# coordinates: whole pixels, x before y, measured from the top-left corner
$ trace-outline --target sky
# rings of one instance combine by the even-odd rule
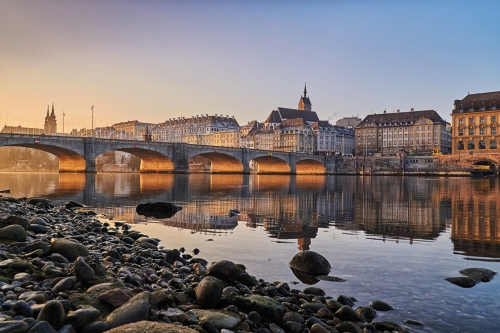
[[[464,98],[467,94],[500,90],[499,74],[500,70],[500,1],[421,0],[417,1],[382,1],[214,0],[195,1],[125,0],[85,0],[75,1],[53,0],[0,0],[0,124],[42,127],[48,104],[54,103],[56,116],[61,127],[63,113],[67,128],[89,126],[93,106],[96,127],[131,120],[155,123],[182,116],[187,117],[201,114],[234,116],[241,126],[252,120],[264,121],[271,111],[279,107],[296,108],[306,81],[313,109],[321,119],[334,122],[340,118],[386,112],[434,109],[449,122],[454,100]]]

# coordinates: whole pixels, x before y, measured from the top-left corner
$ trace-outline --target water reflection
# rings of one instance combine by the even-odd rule
[[[239,209],[241,213],[237,220],[244,221],[248,228],[263,228],[269,237],[278,241],[295,241],[299,250],[309,249],[320,231],[333,227],[352,234],[363,232],[370,238],[376,240],[414,243],[434,241],[449,227],[455,252],[474,258],[500,258],[500,232],[497,226],[497,208],[499,204],[498,179],[391,177],[252,175],[215,175],[205,174],[183,175],[161,174],[108,174],[86,175],[82,174],[2,173],[0,177],[0,189],[10,189],[13,197],[48,197],[60,205],[69,200],[81,202],[117,219],[138,223],[149,220],[135,214],[135,207],[139,202],[160,201],[172,202],[183,207],[182,214],[178,214],[171,219],[161,219],[162,224],[193,230],[232,230],[236,225],[235,221],[225,220],[228,210]]]

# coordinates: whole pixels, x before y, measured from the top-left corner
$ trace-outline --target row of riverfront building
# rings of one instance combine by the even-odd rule
[[[158,124],[141,122],[137,120],[122,122],[110,126],[91,129],[74,129],[67,133],[59,133],[53,104],[51,114],[48,107],[43,130],[18,126],[4,126],[1,133],[39,134],[81,136],[114,139],[141,140],[160,142],[167,142],[229,147],[331,155],[389,155],[402,153],[409,154],[440,152],[445,154],[476,153],[498,153],[498,130],[500,115],[497,105],[497,99],[500,103],[500,91],[494,92],[471,94],[460,100],[455,100],[451,115],[452,125],[443,119],[435,110],[417,110],[375,113],[371,114],[362,119],[358,117],[346,117],[338,120],[334,126],[327,120],[320,120],[317,113],[312,110],[312,104],[305,86],[296,109],[279,107],[271,112],[267,118],[261,122],[254,120],[241,127],[233,116],[218,114],[213,115],[203,114],[187,117],[170,118],[164,122]]]

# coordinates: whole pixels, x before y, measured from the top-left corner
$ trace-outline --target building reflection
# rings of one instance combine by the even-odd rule
[[[486,258],[500,258],[500,230],[497,225],[498,217],[497,207],[500,205],[500,197],[498,191],[498,178],[481,178],[479,179],[471,179],[472,187],[465,187],[458,184],[451,190],[452,212],[452,219],[451,238],[455,252],[461,254],[472,257],[479,257],[483,260],[489,260]]]
[[[159,174],[31,174],[20,174],[0,174],[0,180],[3,188],[10,189],[13,197],[48,197],[57,205],[63,205],[65,201],[72,200],[83,203],[115,219],[138,223],[151,221],[135,213],[135,206],[140,203],[158,201],[171,202],[182,206],[183,210],[170,219],[160,220],[165,225],[188,229],[194,232],[223,231],[231,232],[240,220],[247,228],[262,228],[275,240],[295,240],[299,250],[310,249],[320,229],[333,228],[348,232],[362,232],[374,240],[391,241],[432,241],[449,228],[455,251],[473,257],[500,258],[500,232],[497,226],[497,208],[500,204],[498,179],[398,177],[249,175],[213,175],[207,174],[185,175]],[[235,208],[241,212],[236,221],[227,219],[227,212]]]

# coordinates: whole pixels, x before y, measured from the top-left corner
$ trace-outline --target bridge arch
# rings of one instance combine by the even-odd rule
[[[261,174],[289,174],[293,171],[288,162],[281,158],[274,156],[262,156],[254,158],[250,162],[250,168],[252,173]]]
[[[171,158],[162,153],[153,150],[140,147],[120,147],[101,152],[96,157],[111,150],[125,152],[136,156],[141,159],[140,168],[139,173],[170,173],[174,172],[174,164]]]
[[[189,168],[191,173],[242,173],[244,169],[242,162],[236,157],[229,154],[219,152],[218,150],[210,152],[205,152],[194,155],[189,158]]]
[[[4,145],[3,147],[21,147],[34,149],[46,152],[51,154],[57,157],[59,161],[59,172],[85,172],[86,168],[86,163],[84,157],[76,152],[72,150],[65,148],[59,147],[54,145],[50,145],[34,143],[19,143],[15,144]]]
[[[323,163],[315,159],[304,158],[296,162],[296,171],[297,175],[306,174],[324,174],[326,173],[326,169]]]

